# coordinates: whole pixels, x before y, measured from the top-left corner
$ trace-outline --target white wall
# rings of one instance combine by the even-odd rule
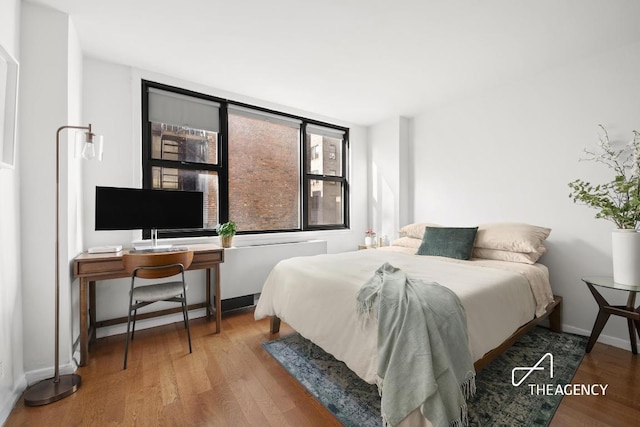
[[[68,342],[72,343],[79,334],[79,287],[71,282],[71,276],[67,273],[71,271],[73,259],[83,251],[82,180],[82,166],[91,167],[91,165],[85,165],[81,155],[82,132],[72,131],[65,131],[68,138],[65,140],[68,153],[65,159],[66,167],[61,171],[65,172],[61,181],[61,187],[67,191],[61,192],[66,199],[62,206],[66,206],[66,227],[68,232],[61,236],[61,244],[66,250],[66,256],[61,258],[61,270],[63,274],[65,286],[69,293],[64,296],[63,301],[68,302],[67,309],[71,311],[71,317],[65,327],[65,332],[69,334]],[[68,56],[67,97],[69,101],[67,107],[68,125],[85,126],[89,123],[82,120],[82,94],[83,54],[77,34],[72,21],[69,21],[68,34]]]
[[[20,142],[20,131],[17,135],[17,163],[15,169],[0,169],[0,243],[0,314],[0,425],[6,419],[26,384],[23,363],[23,344],[22,297],[20,263],[20,214],[19,210]],[[20,0],[3,0],[0,18],[0,44],[15,58],[20,61],[19,39],[20,27]]]
[[[91,58],[84,58],[84,118],[92,123],[96,132],[104,135],[104,161],[90,169],[85,167],[83,173],[84,208],[84,248],[118,243],[128,248],[133,240],[140,238],[140,232],[118,231],[94,231],[95,186],[103,185],[108,186],[141,187],[142,180],[141,163],[141,78],[289,113],[350,127],[351,162],[350,167],[351,198],[350,217],[352,226],[350,230],[236,236],[233,241],[236,246],[317,239],[326,240],[328,253],[355,250],[362,241],[367,221],[367,172],[366,129],[332,118],[323,117],[299,110],[204,86],[148,71],[136,69]],[[129,280],[98,281],[96,291],[98,320],[126,315]],[[192,286],[188,290],[189,303],[204,301],[204,286]],[[188,277],[189,283],[204,283],[204,272],[190,272]],[[140,323],[141,328],[156,325],[162,322],[176,321],[175,316],[164,319],[155,319]],[[124,326],[100,329],[98,336],[124,332]],[[217,237],[197,240],[218,243]],[[250,269],[250,259],[244,267]],[[204,313],[193,313],[193,317]],[[222,279],[221,287],[226,286]],[[294,250],[290,256],[296,255]]]
[[[583,275],[611,275],[611,231],[616,227],[611,223],[593,218],[596,211],[571,203],[567,183],[577,178],[600,181],[611,178],[611,170],[591,162],[578,162],[584,147],[594,147],[597,140],[599,122],[606,126],[612,138],[630,141],[633,129],[640,129],[640,44],[633,44],[576,62],[517,83],[504,86],[475,97],[425,112],[414,118],[414,217],[416,221],[428,221],[455,226],[494,221],[518,221],[547,226],[553,229],[547,244],[549,251],[540,261],[550,267],[551,281],[555,293],[564,297],[564,324],[567,331],[589,334],[597,313],[597,306],[581,279]],[[623,318],[612,316],[603,333],[602,341],[628,348],[628,333]],[[626,303],[626,292],[602,292],[611,302]]]
[[[68,16],[62,13],[29,3],[23,3],[21,21],[21,78],[20,110],[19,129],[21,136],[21,222],[22,259],[29,261],[22,264],[22,287],[25,304],[23,312],[24,334],[24,365],[29,383],[53,376],[54,345],[55,258],[56,148],[55,140],[57,128],[66,125],[80,125],[80,98],[81,54],[78,42]],[[79,166],[73,158],[73,133],[64,130],[61,134],[60,165],[60,345],[60,363],[62,372],[72,371],[75,366],[71,358],[71,349],[73,344],[70,263],[77,253],[79,220],[74,214],[77,198]]]
[[[386,236],[388,243],[398,237],[398,231],[401,226],[412,221],[410,186],[411,166],[409,162],[410,138],[410,120],[404,117],[394,117],[369,127],[368,134],[370,167],[369,172],[369,226],[377,233],[377,237]]]

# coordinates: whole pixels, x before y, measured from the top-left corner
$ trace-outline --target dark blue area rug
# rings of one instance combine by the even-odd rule
[[[533,391],[529,384],[548,384],[561,385],[570,383],[584,355],[587,338],[570,334],[558,334],[541,327],[536,327],[476,375],[477,394],[468,402],[470,426],[547,426],[561,401],[563,395],[543,395]],[[345,426],[354,427],[381,426],[380,401],[376,386],[366,383],[358,377],[341,362],[298,334],[293,334],[276,340],[263,343],[263,347],[295,378]],[[519,367],[532,367],[547,353],[552,353],[554,370],[552,379],[549,370],[550,362],[548,356],[540,365],[545,370],[533,371],[519,387],[512,386],[512,369]],[[527,371],[517,371],[516,382],[525,375]]]

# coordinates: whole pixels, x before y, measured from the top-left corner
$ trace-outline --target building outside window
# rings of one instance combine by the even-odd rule
[[[229,141],[228,146],[229,194],[229,217],[238,223],[243,231],[296,230],[301,228],[300,213],[300,120],[279,117],[254,110],[230,107],[228,117]]]

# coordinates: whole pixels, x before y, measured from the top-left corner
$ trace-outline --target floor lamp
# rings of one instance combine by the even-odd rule
[[[81,383],[81,377],[75,374],[59,375],[59,369],[59,271],[59,233],[60,165],[60,134],[62,130],[67,129],[84,130],[84,144],[82,150],[82,157],[89,160],[94,159],[101,160],[102,152],[102,146],[101,137],[95,135],[91,130],[91,123],[87,126],[63,126],[58,129],[56,135],[56,236],[55,259],[55,356],[54,377],[39,382],[27,389],[24,395],[24,401],[26,406],[38,406],[52,403],[68,396],[77,391]]]

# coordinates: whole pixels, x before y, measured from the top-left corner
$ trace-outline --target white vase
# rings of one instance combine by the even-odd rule
[[[372,237],[368,236],[366,236],[365,239],[365,245],[369,246],[372,245]]]
[[[612,246],[613,272],[614,282],[626,285],[636,285],[640,284],[640,233],[635,230],[630,230],[620,229],[612,232]]]

